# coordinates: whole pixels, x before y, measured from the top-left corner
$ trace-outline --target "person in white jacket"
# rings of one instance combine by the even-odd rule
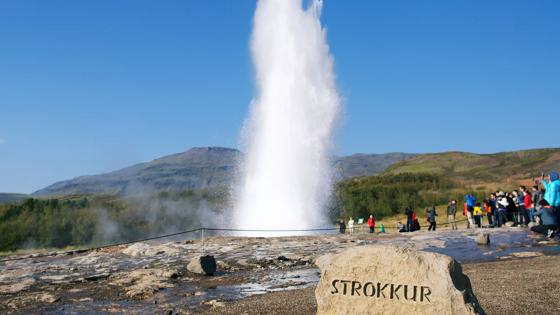
[[[353,233],[354,231],[354,221],[352,217],[351,216],[348,222],[348,225],[349,233]]]
[[[509,203],[506,197],[504,192],[500,191],[498,194],[497,202],[498,212],[498,219],[497,226],[500,227],[507,221],[506,214],[507,209],[509,205]]]

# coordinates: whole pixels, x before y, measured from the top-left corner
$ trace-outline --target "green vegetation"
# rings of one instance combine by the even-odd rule
[[[130,240],[184,230],[199,225],[199,221],[214,214],[227,205],[227,193],[217,190],[204,190],[198,191],[189,190],[178,193],[163,192],[149,198],[120,199],[110,196],[75,196],[52,199],[36,199],[30,198],[18,203],[0,205],[0,251],[11,251],[22,248],[76,246],[94,244],[104,244],[112,242]]]
[[[333,213],[335,217],[359,217],[364,218],[372,214],[379,218],[403,212],[406,207],[410,206],[414,209],[447,203],[450,198],[459,199],[460,193],[452,193],[456,187],[454,183],[438,175],[421,173],[417,174],[402,173],[394,176],[375,176],[350,179],[339,183],[337,187],[337,201],[338,210]]]

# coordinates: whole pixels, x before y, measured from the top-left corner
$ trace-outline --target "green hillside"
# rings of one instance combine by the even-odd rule
[[[532,178],[540,176],[541,172],[547,172],[551,170],[560,168],[560,149],[539,149],[489,154],[477,154],[461,152],[450,152],[418,155],[396,163],[386,169],[381,175],[393,175],[403,173],[426,173],[439,175],[447,177],[462,185],[471,186],[477,185],[503,187],[525,183]]]
[[[536,149],[530,150],[489,154],[478,154],[459,152],[449,152],[430,154],[421,154],[396,163],[377,176],[359,177],[348,179],[338,183],[336,191],[336,204],[331,210],[332,217],[365,217],[370,214],[380,217],[403,212],[404,207],[410,206],[421,211],[426,207],[446,204],[450,199],[457,199],[461,205],[466,192],[474,193],[480,201],[491,192],[499,189],[508,190],[516,189],[521,185],[530,186],[534,184],[533,178],[553,169],[560,169],[560,149]]]

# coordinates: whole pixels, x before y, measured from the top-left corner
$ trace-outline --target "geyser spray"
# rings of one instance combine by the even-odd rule
[[[303,229],[323,227],[327,224],[325,211],[332,189],[332,173],[329,159],[332,151],[332,137],[341,106],[340,98],[336,90],[333,63],[326,40],[325,30],[320,23],[322,0],[312,1],[308,8],[304,8],[301,0],[259,0],[255,12],[251,46],[252,55],[256,71],[257,94],[252,101],[250,116],[246,123],[242,138],[247,154],[242,167],[242,177],[234,214],[234,226],[241,229]]]

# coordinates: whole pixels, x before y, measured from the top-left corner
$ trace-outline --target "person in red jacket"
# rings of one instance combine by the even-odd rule
[[[526,190],[524,186],[522,186],[522,191],[524,195],[524,201],[525,211],[524,216],[526,226],[527,225],[533,220],[533,209],[534,207],[532,198],[530,193]]]
[[[370,229],[370,233],[374,233],[375,231],[375,220],[373,216],[374,215],[370,215],[367,224],[368,222],[368,225]]]
[[[420,225],[416,214],[413,210],[412,213],[413,226],[411,231],[416,231],[420,230]]]

